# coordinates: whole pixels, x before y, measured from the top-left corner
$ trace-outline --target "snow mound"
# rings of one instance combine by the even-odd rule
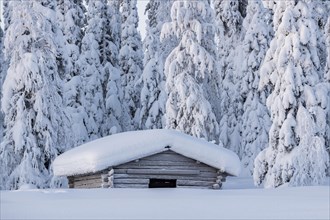
[[[20,192],[21,191],[29,190],[33,190],[38,189],[34,184],[25,184],[19,187]]]
[[[126,132],[109,136],[87,143],[81,146],[68,151],[56,158],[53,164],[54,168],[54,175],[59,176],[69,176],[95,172],[100,171],[109,167],[118,165],[165,151],[170,149],[175,152],[182,155],[199,161],[213,167],[217,168],[235,176],[239,175],[241,168],[240,161],[237,155],[233,152],[219,146],[173,130],[160,129],[158,130],[150,130]]]

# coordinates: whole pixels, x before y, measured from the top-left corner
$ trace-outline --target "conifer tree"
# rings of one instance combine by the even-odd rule
[[[264,90],[258,91],[259,81],[259,70],[269,46],[272,36],[272,31],[269,25],[269,11],[264,8],[261,0],[250,0],[247,9],[247,15],[243,22],[243,26],[246,31],[242,46],[243,52],[243,59],[240,76],[240,94],[243,101],[243,114],[241,120],[241,148],[240,153],[241,151],[242,164],[245,172],[252,174],[254,160],[259,152],[265,148],[268,143],[268,133],[270,126],[270,117],[266,105],[266,97],[269,94]]]
[[[215,9],[217,29],[216,40],[217,40],[220,84],[221,91],[220,92],[220,109],[219,113],[222,114],[218,118],[220,122],[220,136],[219,140],[220,144],[232,150],[240,155],[240,118],[242,114],[243,103],[240,97],[238,74],[238,69],[240,68],[242,57],[241,48],[239,47],[240,43],[243,39],[242,29],[243,20],[243,16],[245,13],[245,1],[233,0],[214,0],[213,4]]]
[[[329,17],[326,25],[325,32],[326,45],[327,51],[327,60],[326,64],[325,73],[324,77],[327,82],[330,82],[330,17]]]
[[[106,76],[104,86],[106,88],[105,95],[105,117],[103,126],[103,136],[104,136],[120,132],[123,130],[122,125],[122,114],[123,110],[121,102],[120,102],[123,91],[122,91],[120,74],[119,55],[120,44],[121,26],[121,19],[119,11],[120,4],[120,0],[113,0],[108,3],[106,14],[106,23],[104,39],[105,45],[103,64]]]
[[[11,23],[12,17],[11,19],[12,14],[13,4],[11,0],[3,0],[2,3],[2,14],[3,16],[4,30],[2,31],[6,32],[7,28],[8,28],[10,23]],[[18,0],[15,2],[19,2],[22,0]]]
[[[317,33],[317,44],[318,54],[320,61],[320,65],[323,70],[326,66],[327,60],[326,41],[324,33],[325,33],[327,20],[330,14],[329,12],[330,8],[330,2],[328,1],[323,1],[317,0],[319,1],[311,1],[310,3],[310,7],[313,12],[312,17],[315,21],[317,25],[318,29]]]
[[[121,102],[123,105],[123,114],[124,116],[122,121],[124,130],[134,130],[138,128],[138,121],[140,105],[139,97],[140,97],[141,86],[137,82],[140,77],[142,73],[143,65],[143,61],[142,44],[141,37],[137,29],[138,25],[137,2],[136,0],[122,0],[120,5],[121,19],[121,45],[119,55],[121,71],[121,85],[123,89],[123,96]]]
[[[159,4],[157,12],[156,20],[154,21],[157,21],[157,36],[160,36],[163,25],[171,21],[171,10],[173,3],[176,0],[159,0],[158,3]],[[160,54],[162,59],[162,63],[164,64],[166,59],[173,49],[178,45],[178,41],[177,36],[173,34],[171,37],[163,38],[160,42],[159,47]],[[158,33],[159,30],[159,35]]]
[[[141,101],[140,122],[140,129],[164,128],[164,120],[166,97],[164,85],[165,81],[164,76],[164,67],[162,55],[163,51],[161,49],[160,34],[162,26],[165,22],[164,17],[163,18],[165,4],[169,2],[168,0],[163,1],[161,0],[151,0],[148,4],[146,10],[148,16],[146,32],[146,36],[144,40],[144,69],[138,83],[142,85],[141,93],[140,97]],[[169,11],[167,11],[168,16],[169,18]]]
[[[168,23],[163,26],[161,37],[163,39],[176,35],[179,40],[179,44],[170,54],[167,58],[165,63],[166,89],[168,95],[168,99],[166,105],[166,127],[179,130],[191,135],[209,140],[217,140],[219,130],[216,118],[210,103],[206,97],[207,93],[205,86],[212,78],[217,73],[215,61],[212,51],[209,51],[205,43],[214,38],[214,29],[212,11],[208,1],[204,1],[177,1],[173,3],[171,14],[172,22]]]
[[[80,72],[82,79],[82,86],[81,103],[85,110],[86,116],[82,115],[83,123],[86,128],[88,136],[87,140],[91,140],[96,139],[102,136],[102,126],[104,118],[105,107],[104,102],[104,89],[103,84],[105,80],[105,72],[101,62],[101,51],[104,46],[103,44],[104,23],[105,25],[103,13],[107,8],[106,0],[102,0],[100,1],[89,1],[88,3],[87,24],[85,34],[82,40],[81,53],[79,60]]]
[[[317,51],[317,25],[312,16],[311,1],[277,1],[274,10],[275,37],[267,53],[266,58],[261,70],[260,88],[270,85],[273,91],[267,100],[267,106],[271,114],[272,124],[269,135],[269,146],[258,155],[255,161],[254,178],[256,184],[264,183],[264,187],[277,187],[284,184],[293,186],[319,184],[324,180],[329,163],[329,156],[325,148],[325,130],[326,100],[327,94],[317,86],[320,82],[320,62]]]
[[[12,13],[11,20],[6,32],[5,47],[6,56],[10,58],[8,72],[3,87],[2,109],[5,115],[6,134],[0,145],[1,176],[2,186],[7,189],[16,189],[26,183],[33,184],[39,187],[45,187],[49,185],[52,174],[51,164],[54,158],[65,150],[66,136],[63,127],[65,120],[63,109],[60,86],[61,82],[57,70],[57,31],[54,6],[50,1],[24,1],[20,2],[12,1],[12,5],[16,13]]]
[[[327,101],[328,101],[327,109],[326,122],[325,141],[325,145],[327,148],[327,150],[330,158],[330,97],[329,99],[330,95],[330,17],[329,17],[325,26],[325,35],[327,55],[326,63],[323,86],[325,93],[327,90],[328,94],[327,98],[328,97]],[[328,176],[330,176],[330,169],[328,169]],[[330,3],[329,5],[329,10],[330,8]]]
[[[0,31],[2,36],[0,42],[0,46],[2,46],[1,51],[0,50],[1,55],[0,60],[1,60],[0,67],[0,91],[3,88],[1,87],[6,75],[8,66],[8,60],[10,60],[10,58],[9,57],[5,57],[5,55],[3,51],[4,43],[4,34],[8,28],[9,25],[11,21],[11,17],[13,5],[14,4],[12,1],[8,0],[3,0],[0,4],[0,5],[2,8],[2,18],[4,29]],[[17,0],[16,3],[21,1],[19,0]],[[1,20],[1,14],[0,16],[0,22]],[[0,92],[0,98],[1,96],[1,91]],[[0,116],[1,114],[1,109],[0,111]],[[0,105],[1,107],[1,103]]]
[[[59,0],[57,3],[57,17],[60,28],[63,34],[64,42],[62,50],[62,75],[64,83],[63,88],[63,99],[67,116],[69,117],[72,127],[71,131],[68,131],[72,136],[69,146],[71,147],[80,145],[88,140],[88,136],[85,124],[85,119],[87,116],[84,108],[81,102],[81,97],[83,92],[82,81],[80,70],[80,64],[79,59],[83,34],[83,28],[85,24],[85,17],[84,15],[85,9],[81,1],[73,0]]]
[[[4,139],[3,138],[3,134],[4,122],[3,115],[1,109],[2,90],[3,81],[5,73],[5,71],[3,65],[5,61],[3,51],[3,31],[0,25],[0,140]],[[0,19],[0,24],[1,22],[1,17]]]

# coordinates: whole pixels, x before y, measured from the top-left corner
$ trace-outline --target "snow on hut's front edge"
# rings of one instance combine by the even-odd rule
[[[53,164],[54,168],[54,175],[59,176],[70,176],[96,172],[114,166],[145,157],[168,150],[168,146],[173,151],[182,155],[196,160],[226,172],[231,175],[238,176],[241,169],[241,164],[239,158],[234,152],[214,144],[208,142],[173,130],[159,129],[155,130],[134,131],[116,134],[89,142],[66,152],[56,158]]]

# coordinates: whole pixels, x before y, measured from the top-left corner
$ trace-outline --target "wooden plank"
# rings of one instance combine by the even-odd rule
[[[211,167],[199,167],[193,166],[189,165],[191,166],[124,166],[126,167],[122,166],[117,168],[116,166],[115,171],[115,173],[122,172],[128,169],[149,169],[160,170],[164,169],[169,170],[191,170],[203,172],[202,171],[208,172],[212,172],[216,173],[216,170]]]
[[[80,189],[94,189],[101,188],[101,186],[86,185],[82,185],[80,186],[76,186],[73,188]]]
[[[177,153],[172,150],[167,150],[160,153],[167,154],[179,154]]]
[[[78,181],[89,180],[97,179],[101,179],[101,175],[96,175],[98,176],[87,176],[78,178],[74,178],[74,181]]]
[[[93,174],[89,174],[77,176],[74,176],[74,180],[81,180],[90,179],[94,179],[101,178],[101,175],[105,175],[106,173],[105,174],[99,173],[95,173]]]
[[[149,179],[115,179],[114,182],[115,186],[117,184],[149,184]]]
[[[177,186],[177,188],[181,188],[192,189],[214,189],[212,187],[208,186],[187,186],[183,185],[185,186]]]
[[[196,161],[192,159],[187,157],[182,156],[178,154],[156,154],[148,157],[142,158],[141,157],[140,162],[141,160],[150,161],[177,161],[190,162],[194,162]]]
[[[209,177],[216,178],[217,176],[218,175],[214,172],[200,171],[200,174],[196,176],[205,177]],[[116,168],[114,176],[115,175],[122,174],[127,174],[127,169],[117,169]],[[131,175],[154,175],[152,176],[157,175],[162,175],[158,173],[154,173],[156,174],[128,174]],[[166,174],[169,175],[171,174]],[[178,176],[180,175],[175,175]],[[164,173],[163,175],[165,175]]]
[[[114,177],[116,179],[136,179],[140,178],[145,179],[173,179],[192,180],[200,180],[211,181],[215,182],[216,180],[216,175],[208,176],[207,177],[201,176],[200,175],[196,176],[182,175],[183,176],[177,175],[155,175],[129,174],[115,174]]]
[[[90,180],[76,181],[74,182],[75,186],[77,184],[81,185],[82,184],[94,184],[92,183],[102,184],[102,180],[100,179],[93,179],[95,180]]]
[[[79,179],[77,178],[74,179],[74,181],[79,181],[94,180],[102,180],[101,174],[100,176],[87,176],[83,178],[81,176]]]
[[[177,180],[177,185],[180,186],[210,186],[208,187],[214,186],[212,185],[216,183],[212,181],[204,181],[186,180]],[[144,185],[148,185],[149,183],[149,179],[115,179],[114,185],[116,186],[119,184],[136,184],[140,185],[140,184]]]
[[[102,183],[96,182],[94,183],[75,183],[74,186],[76,189],[76,186],[83,186],[90,185],[96,187],[101,187],[102,185]]]
[[[131,162],[117,166],[116,168],[123,168],[138,167],[157,166],[174,166],[191,167],[210,167],[204,164],[195,162],[196,161],[191,162],[181,161],[153,161],[141,160],[138,162]],[[216,170],[216,169],[211,167],[208,169]]]
[[[87,183],[89,184],[85,183],[75,183],[74,186],[74,188],[100,188],[102,187],[102,183]]]
[[[177,180],[177,185],[180,186],[210,186],[210,187],[214,184],[216,183],[214,182],[202,181],[186,180]]]
[[[103,174],[107,174],[109,171],[110,170],[106,169],[98,172],[93,173],[89,173],[78,175],[72,176],[75,178],[80,178],[80,177],[84,178],[86,176],[101,176]]]
[[[163,169],[127,169],[126,173],[129,174],[160,174],[167,175],[165,174],[172,175],[196,175],[200,174],[200,171],[198,170],[185,170]]]
[[[197,161],[187,157],[181,155],[171,151],[168,151],[142,158],[136,161],[132,161],[124,164],[119,165],[114,168],[118,174],[118,169],[163,169],[184,170],[196,170],[213,172],[217,172],[217,169],[203,163],[197,163]],[[122,172],[119,170],[120,174]]]
[[[149,185],[147,184],[116,184],[115,183],[114,188],[149,188]]]

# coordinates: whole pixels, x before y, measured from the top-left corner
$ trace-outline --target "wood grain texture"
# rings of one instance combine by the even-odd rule
[[[70,187],[79,188],[99,188],[103,187],[124,188],[148,188],[150,179],[171,179],[176,180],[177,186],[179,188],[201,188],[206,189],[219,188],[213,186],[216,184],[221,184],[221,182],[225,181],[227,174],[223,173],[217,169],[213,167],[176,153],[172,151],[167,151],[146,157],[113,167],[109,167],[109,168],[99,172],[76,176],[68,178],[69,180]]]

